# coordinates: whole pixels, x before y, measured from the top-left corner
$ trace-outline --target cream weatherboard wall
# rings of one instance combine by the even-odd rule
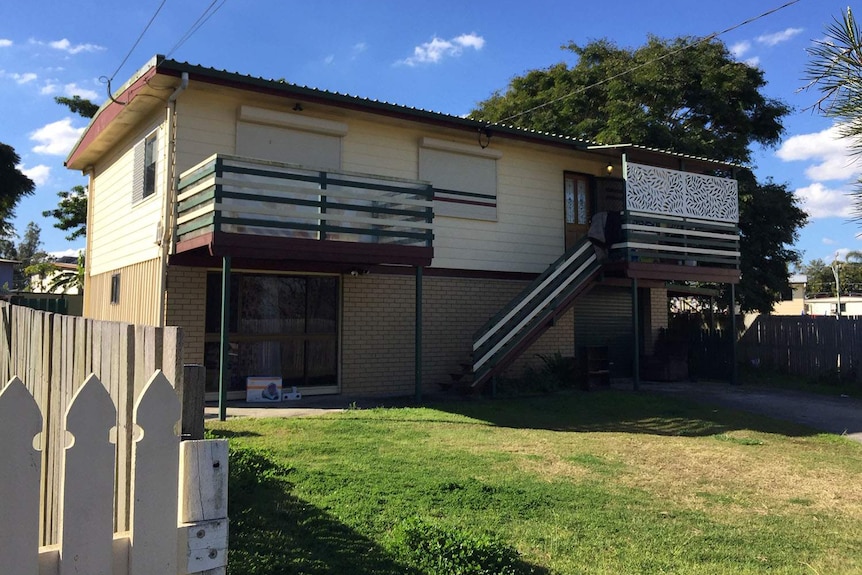
[[[497,156],[497,221],[435,216],[435,254],[432,267],[449,269],[539,273],[563,252],[563,175],[566,170],[600,175],[604,164],[576,151],[492,138],[490,147]],[[294,102],[246,93],[226,88],[204,89],[192,82],[178,101],[177,164],[180,173],[215,153],[236,154],[237,127],[243,106],[269,110],[277,114],[347,124],[341,147],[341,170],[413,179],[420,177],[419,160],[421,142],[426,138],[451,142],[453,146],[481,148],[473,136],[438,127],[313,104],[303,104],[303,112],[292,112]]]
[[[163,215],[167,159],[166,131],[164,125],[164,110],[157,112],[115,148],[115,152],[104,157],[93,169],[90,220],[88,227],[88,273],[84,313],[88,317],[142,323],[154,326],[158,321],[161,298],[158,292],[160,268],[160,248],[156,241]],[[135,146],[154,133],[157,137],[155,184],[154,193],[140,201],[133,202],[133,191],[135,176]],[[113,302],[111,284],[119,281],[119,298]]]

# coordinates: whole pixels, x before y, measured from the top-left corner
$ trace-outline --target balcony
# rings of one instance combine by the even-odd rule
[[[196,255],[231,256],[254,259],[310,261],[360,265],[391,264],[428,266],[433,256],[433,191],[429,183],[338,171],[321,171],[293,165],[216,154],[182,174],[178,187],[175,254],[182,262]]]
[[[612,259],[624,262],[627,276],[647,279],[739,283],[739,220],[737,181],[731,179],[684,172],[631,163],[627,163],[625,169],[626,188],[625,195],[625,209],[621,216],[622,240],[611,245]]]

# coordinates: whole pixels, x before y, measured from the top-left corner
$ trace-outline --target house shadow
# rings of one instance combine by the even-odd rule
[[[422,571],[403,561],[391,551],[342,522],[324,509],[294,495],[290,475],[292,470],[276,462],[263,452],[252,450],[238,450],[231,453],[229,488],[230,535],[228,561],[228,572],[232,575],[284,575],[291,574],[314,575],[426,575]],[[548,575],[547,568],[521,562],[516,573]],[[213,436],[230,437],[222,430],[213,430]]]
[[[811,436],[821,432],[803,425],[748,412],[717,404],[704,403],[685,398],[608,387],[590,391],[569,390],[543,395],[493,399],[486,397],[475,397],[462,400],[447,400],[428,403],[428,407],[478,420],[494,426],[522,429],[540,429],[564,432],[611,432],[671,436],[696,437],[717,435],[736,430],[749,430],[795,437]]]

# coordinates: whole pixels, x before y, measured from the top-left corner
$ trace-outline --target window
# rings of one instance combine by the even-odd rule
[[[419,156],[419,179],[430,181],[434,188],[434,215],[497,221],[497,169],[496,162],[502,155],[497,150],[483,149],[478,145],[469,145],[428,138],[423,138],[420,143]]]
[[[120,292],[120,274],[116,273],[111,276],[111,285],[110,304],[119,304]]]
[[[158,163],[158,141],[157,132],[153,132],[135,147],[134,156],[133,193],[132,202],[137,203],[155,194]]]

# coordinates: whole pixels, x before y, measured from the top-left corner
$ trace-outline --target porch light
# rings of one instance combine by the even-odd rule
[[[609,162],[606,168],[606,171],[608,175],[611,175],[613,173],[613,169],[614,169],[613,165]]]

